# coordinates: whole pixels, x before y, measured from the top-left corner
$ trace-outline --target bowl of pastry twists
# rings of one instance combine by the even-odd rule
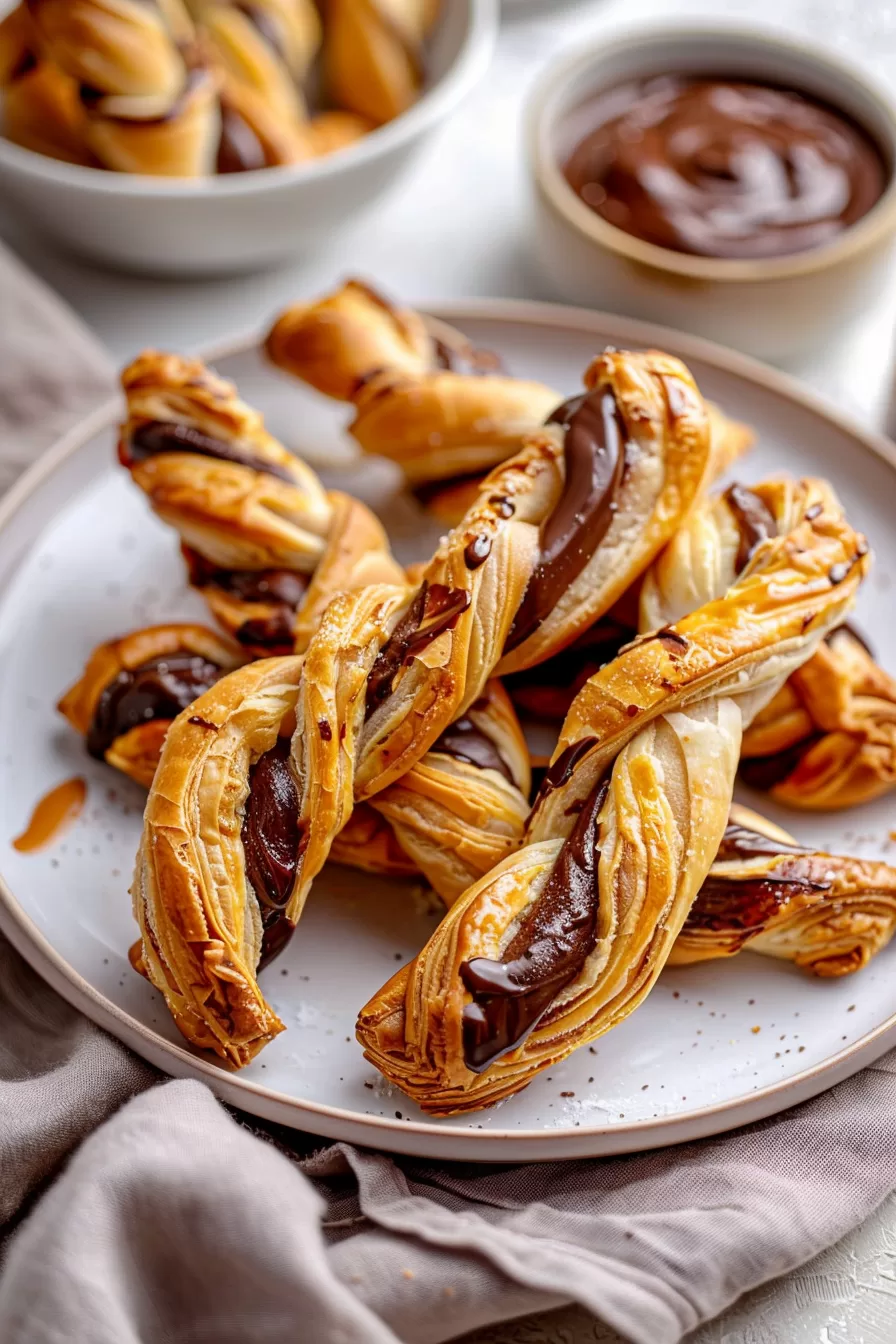
[[[639,1148],[739,1124],[809,1096],[883,1051],[896,1032],[889,941],[896,925],[896,868],[887,863],[887,795],[896,784],[896,683],[866,645],[852,614],[896,657],[860,519],[879,540],[881,580],[896,570],[888,519],[894,455],[778,375],[698,341],[616,318],[529,305],[467,305],[457,324],[397,307],[364,282],[282,312],[261,342],[224,353],[215,367],[174,353],[145,350],[121,374],[126,406],[71,442],[7,504],[0,545],[27,557],[1,595],[0,836],[4,837],[0,925],[65,993],[164,1068],[205,1078],[228,1100],[297,1126],[408,1151],[499,1160]]]
[[[252,0],[20,0],[0,22],[0,177],[5,193],[45,231],[73,250],[107,263],[133,269],[201,274],[263,266],[314,246],[355,220],[391,185],[430,133],[467,94],[488,63],[497,29],[497,0],[325,0]]]

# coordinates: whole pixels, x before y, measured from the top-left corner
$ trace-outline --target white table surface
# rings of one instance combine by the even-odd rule
[[[708,14],[776,24],[850,52],[896,86],[896,0],[579,0],[571,3],[504,0],[507,20],[493,67],[483,84],[375,217],[323,254],[268,274],[197,283],[123,277],[72,260],[50,249],[0,207],[0,233],[75,307],[122,362],[147,344],[189,350],[231,334],[260,327],[290,299],[322,292],[350,273],[365,275],[409,303],[471,294],[553,299],[541,281],[530,252],[528,191],[520,141],[520,109],[534,76],[553,52],[574,40],[577,33],[657,15]],[[892,1344],[896,1337],[896,1195],[862,1228],[801,1270],[756,1291],[692,1337],[693,1344]],[[896,312],[896,275],[893,285],[856,329],[809,365],[794,370],[851,412],[866,420],[878,419],[887,398]],[[575,1308],[513,1323],[468,1337],[471,1344],[616,1344],[616,1334]]]

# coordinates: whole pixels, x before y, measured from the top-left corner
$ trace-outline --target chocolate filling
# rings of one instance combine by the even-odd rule
[[[571,777],[577,763],[597,742],[597,737],[589,736],[569,744],[546,770],[536,802],[557,788],[562,787]]]
[[[591,793],[540,894],[522,920],[500,961],[477,957],[460,965],[460,977],[472,1000],[462,1011],[464,1063],[477,1074],[522,1043],[547,1013],[556,997],[580,972],[597,943],[599,835],[597,818],[608,789],[608,780],[601,781]]]
[[[259,170],[269,166],[266,151],[259,137],[242,115],[235,109],[222,102],[221,107],[221,130],[217,153],[216,168],[219,175]]]
[[[125,448],[125,465],[131,465],[163,453],[190,453],[241,465],[269,474],[291,485],[295,483],[287,467],[278,463],[272,463],[245,450],[206,434],[193,426],[164,421],[148,421],[132,432],[129,444]]]
[[[236,632],[236,638],[243,645],[256,646],[276,654],[292,652],[294,645],[294,623],[296,611],[303,601],[309,582],[308,576],[296,571],[277,569],[254,571],[219,569],[189,547],[183,547],[192,583],[196,587],[214,586],[244,602],[266,604],[275,608],[265,616],[246,620]]]
[[[424,582],[409,607],[376,657],[367,681],[365,719],[369,719],[393,692],[395,679],[400,669],[422,653],[443,632],[453,629],[461,615],[470,606],[470,593],[462,589],[451,589],[441,584],[428,584]]]
[[[505,645],[505,652],[518,647],[538,629],[562,596],[589,563],[612,522],[615,496],[624,472],[627,432],[613,394],[600,388],[564,403],[552,414],[547,423],[560,425],[564,430],[565,481],[559,502],[542,526],[539,557]]]
[[[777,523],[773,515],[759,496],[742,485],[734,484],[725,492],[724,497],[735,518],[740,534],[740,539],[735,561],[736,570],[739,574],[746,566],[757,548],[763,541],[778,535]]]
[[[782,862],[772,873],[754,877],[739,878],[711,872],[705,881],[688,916],[686,928],[719,931],[755,932],[762,928],[792,899],[809,891],[824,891],[830,888],[830,880],[813,880],[812,850],[776,840],[734,823],[728,823],[717,856],[716,862],[782,856]]]
[[[461,346],[450,345],[437,338],[433,338],[436,365],[442,369],[467,376],[491,376],[504,373],[505,369],[499,355],[493,351],[477,348],[468,342]]]
[[[770,755],[740,759],[739,772],[742,779],[751,787],[761,791],[768,791],[788,778],[798,767],[807,753],[822,735],[816,733],[781,751]]]
[[[444,731],[430,749],[435,752],[440,752],[482,769],[496,770],[512,785],[516,783],[510,767],[500,753],[494,741],[470,717],[464,716],[455,721]]]
[[[170,721],[219,680],[222,674],[222,668],[204,657],[186,652],[155,657],[133,669],[124,669],[105,687],[98,700],[87,736],[87,748],[92,756],[102,760],[116,739],[139,725],[158,720]]]
[[[562,719],[579,690],[598,670],[617,656],[621,648],[635,638],[637,633],[634,628],[607,616],[599,620],[566,648],[543,663],[505,678],[505,685],[517,707],[534,716],[547,719]]]
[[[267,965],[287,944],[295,927],[286,917],[285,910],[294,886],[304,834],[298,818],[299,804],[297,788],[290,769],[290,741],[279,737],[274,746],[260,758],[250,770],[249,789],[241,832],[247,877],[258,901],[262,916],[263,936],[259,970]]]

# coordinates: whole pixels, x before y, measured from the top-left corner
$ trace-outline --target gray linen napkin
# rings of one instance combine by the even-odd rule
[[[671,1344],[751,1288],[801,1264],[863,1220],[896,1185],[896,1053],[820,1098],[753,1127],[697,1144],[633,1157],[516,1168],[423,1163],[317,1141],[231,1114],[198,1082],[167,1082],[62,1002],[0,937],[0,1221],[9,1233],[0,1280],[0,1338],[7,1344],[242,1344],[247,1339],[264,1344],[436,1344],[488,1324],[569,1302],[579,1302],[637,1344]],[[0,252],[0,295],[13,297],[16,324],[5,323],[0,375],[0,458],[11,474],[73,416],[111,389],[106,358],[60,302]]]

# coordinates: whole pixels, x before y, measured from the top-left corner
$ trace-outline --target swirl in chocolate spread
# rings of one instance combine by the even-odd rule
[[[589,563],[612,522],[615,496],[625,469],[626,428],[612,392],[599,388],[567,401],[554,411],[546,423],[559,425],[564,431],[565,478],[560,499],[541,529],[539,557],[505,643],[505,652],[518,647],[537,630],[561,597]]]
[[[499,750],[497,745],[481,726],[477,725],[469,716],[462,716],[453,722],[434,743],[430,750],[446,754],[454,758],[482,769],[489,769],[499,772],[511,785],[516,783],[511,769]]]
[[[248,450],[213,437],[191,425],[162,421],[149,421],[137,427],[131,434],[128,442],[121,445],[121,456],[124,465],[129,466],[160,454],[169,453],[189,453],[249,467],[273,476],[289,484],[296,484],[287,466],[280,463],[270,462]]]
[[[729,876],[713,867],[703,884],[686,922],[686,929],[706,929],[716,931],[757,932],[793,898],[831,889],[827,856],[794,844],[777,840],[729,821],[715,863],[746,862],[752,859],[781,858],[772,870],[758,875]]]
[[[460,616],[470,605],[470,593],[462,589],[451,589],[442,584],[428,584],[424,582],[405,613],[376,657],[367,681],[365,719],[369,718],[392,694],[396,677],[401,668],[420,655],[443,632],[454,629]]]
[[[740,538],[734,565],[738,574],[746,567],[758,546],[763,542],[778,535],[777,521],[762,499],[752,491],[736,482],[725,491],[724,498],[735,519],[740,534]]]
[[[133,669],[123,668],[104,689],[98,700],[87,736],[87,750],[95,757],[102,760],[116,739],[136,727],[157,720],[171,721],[219,680],[222,674],[222,667],[204,657],[187,651],[153,658]]]
[[[478,957],[461,964],[459,976],[473,1000],[464,1007],[462,1018],[464,1060],[469,1070],[480,1073],[502,1056],[522,1044],[550,1008],[557,996],[581,971],[597,943],[599,835],[598,817],[608,789],[607,779],[597,785],[586,802],[537,899],[532,903],[499,961]]]
[[[290,743],[288,738],[279,738],[274,746],[258,760],[249,772],[249,788],[241,831],[247,877],[258,901],[262,917],[263,935],[259,969],[263,968],[285,947],[295,927],[286,917],[285,910],[294,886],[299,860],[303,847],[303,831],[298,817],[299,807],[298,791],[290,767]]]
[[[633,236],[677,252],[727,259],[756,259],[789,255],[827,244],[867,214],[882,195],[889,177],[880,150],[866,131],[843,112],[800,92],[747,81],[660,75],[629,83],[599,96],[578,109],[568,122],[568,140],[576,145],[564,165],[565,178],[586,205],[605,220]]]

